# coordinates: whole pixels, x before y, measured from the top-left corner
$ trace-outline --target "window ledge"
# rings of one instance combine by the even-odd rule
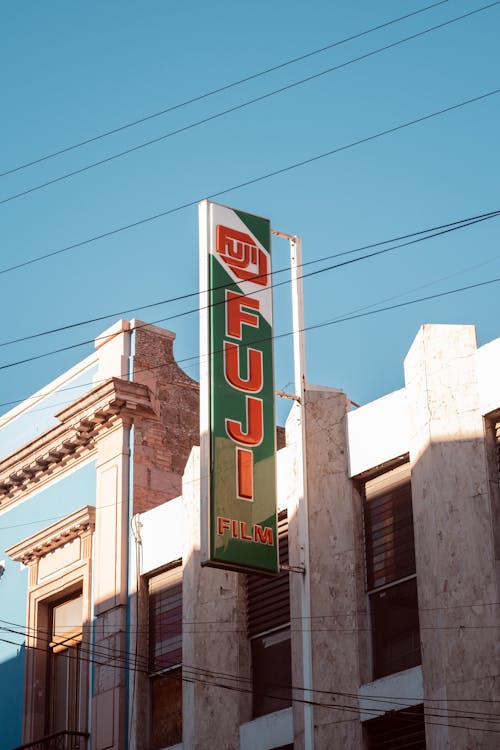
[[[358,697],[361,722],[381,716],[390,711],[398,710],[423,703],[423,686],[422,667],[419,666],[380,678],[372,682],[362,685],[358,690]]]
[[[264,715],[244,724],[240,725],[240,750],[269,750],[276,747],[293,743],[294,739],[292,707],[279,711]]]

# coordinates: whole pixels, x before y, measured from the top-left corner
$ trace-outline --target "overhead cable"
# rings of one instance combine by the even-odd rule
[[[57,150],[16,166],[0,173],[0,178],[50,159],[130,128],[220,93],[288,66],[369,34],[444,4],[449,0],[440,0],[440,1],[416,10],[355,34],[333,42],[260,71],[175,104],[98,134],[81,141]]]
[[[47,259],[88,245],[99,240],[107,238],[159,219],[196,205],[205,197],[211,199],[215,198],[288,172],[355,147],[375,140],[456,110],[496,95],[500,92],[500,87],[425,115],[383,130],[371,135],[272,171],[229,187],[178,205],[152,215],[101,233],[80,241],[15,264],[0,270],[0,275],[8,273]]]
[[[431,27],[379,48],[296,81],[206,117],[144,142],[61,175],[39,184],[23,190],[0,200],[1,205],[12,201],[98,167],[147,147],[163,141],[169,138],[237,111],[309,82],[353,64],[364,60],[440,29],[500,4],[500,0],[492,3]]]

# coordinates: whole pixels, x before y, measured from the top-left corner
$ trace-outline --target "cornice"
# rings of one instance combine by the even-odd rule
[[[55,414],[60,423],[42,434],[0,462],[0,508],[2,509],[16,500],[24,493],[43,483],[64,469],[69,462],[73,463],[87,458],[95,451],[97,439],[120,421],[132,421],[136,415],[153,415],[149,388],[145,385],[116,378],[110,378]]]
[[[13,559],[27,565],[53,550],[73,540],[89,531],[93,532],[95,525],[95,508],[91,506],[85,506],[78,510],[39,532],[38,532],[6,550],[6,554]]]

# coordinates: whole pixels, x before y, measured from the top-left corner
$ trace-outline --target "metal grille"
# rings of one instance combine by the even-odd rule
[[[149,668],[151,674],[180,665],[182,661],[182,569],[181,564],[150,578],[149,583]]]
[[[425,737],[425,724],[423,706],[419,705],[368,721],[364,724],[369,750],[406,750],[425,750],[426,746]]]
[[[250,638],[289,623],[290,617],[289,573],[284,571],[272,577],[258,574],[251,574],[247,576],[247,619],[248,637]],[[279,560],[281,565],[287,565],[289,560],[288,551],[288,524],[286,511],[278,517]]]
[[[365,541],[367,585],[368,591],[416,573],[415,558],[411,487],[410,482],[371,494],[367,485],[364,507]]]
[[[13,750],[87,750],[87,740],[90,734],[76,731],[62,731],[49,735],[47,735],[34,741],[17,747]]]

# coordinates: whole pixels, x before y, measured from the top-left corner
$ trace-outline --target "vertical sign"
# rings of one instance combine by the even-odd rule
[[[272,332],[271,229],[269,220],[203,200],[200,207],[201,409],[201,557],[204,564],[236,570],[253,570],[279,572],[276,505],[274,383]]]

